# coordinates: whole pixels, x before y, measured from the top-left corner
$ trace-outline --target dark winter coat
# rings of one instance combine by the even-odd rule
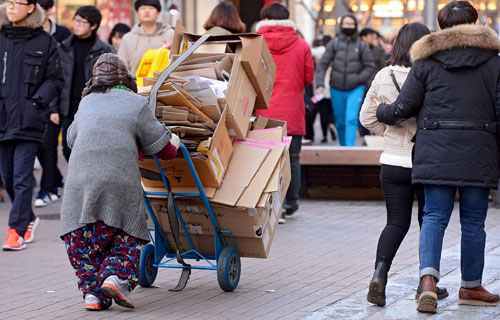
[[[360,40],[355,36],[348,40],[344,34],[340,34],[336,38],[329,42],[317,68],[315,80],[317,87],[324,87],[325,72],[333,61],[330,79],[330,87],[335,89],[347,91],[351,90],[366,84],[373,75],[374,71],[374,59],[369,46],[364,42]]]
[[[28,18],[28,23],[26,27],[17,27],[11,26],[7,18],[5,5],[1,5],[0,10],[0,53],[2,60],[0,64],[0,141],[13,140],[25,140],[42,142],[45,134],[48,117],[48,105],[57,95],[63,85],[63,79],[62,68],[56,40],[42,29],[44,14],[39,4]]]
[[[64,116],[68,116],[70,108],[71,92],[74,68],[75,63],[73,41],[75,36],[74,34],[61,42],[61,53],[64,69],[64,74],[65,84],[61,96],[59,106],[59,113]],[[89,52],[85,60],[85,83],[92,78],[92,70],[95,63],[103,53],[113,53],[112,47],[107,43],[101,40],[96,35],[95,42]]]
[[[71,35],[71,31],[67,28],[64,26],[57,24],[53,21],[49,19],[51,27],[50,26],[49,34],[50,34],[55,38],[58,43],[60,43]]]
[[[377,117],[380,121],[390,125],[417,115],[417,132],[415,142],[415,153],[412,173],[413,183],[453,186],[471,186],[497,189],[499,175],[499,154],[497,136],[496,110],[500,107],[500,59],[498,55],[500,51],[500,42],[495,32],[488,27],[477,25],[462,25],[431,34],[416,42],[411,51],[411,58],[415,61],[398,98],[393,104],[380,105],[377,111]]]

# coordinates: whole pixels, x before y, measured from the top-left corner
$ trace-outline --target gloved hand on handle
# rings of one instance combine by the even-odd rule
[[[180,145],[180,139],[176,134],[172,133],[172,136],[170,140],[166,146],[158,153],[156,155],[158,158],[165,161],[173,159],[176,157],[178,149]]]

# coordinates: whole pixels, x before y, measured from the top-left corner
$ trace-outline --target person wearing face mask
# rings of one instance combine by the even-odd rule
[[[334,40],[330,41],[323,56],[322,57],[316,71],[316,80],[317,94],[323,93],[326,70],[332,63],[332,70],[330,78],[331,96],[336,128],[337,128],[340,145],[345,146],[354,146],[358,127],[358,119],[359,113],[366,88],[366,84],[372,75],[374,70],[374,59],[369,46],[357,37],[357,22],[354,16],[350,15],[346,15],[341,18],[341,31]]]

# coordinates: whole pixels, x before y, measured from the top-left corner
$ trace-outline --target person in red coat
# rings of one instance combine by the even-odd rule
[[[287,193],[283,212],[280,219],[280,223],[286,223],[286,216],[291,216],[298,208],[298,195],[300,187],[300,166],[299,161],[302,142],[302,138],[305,134],[305,107],[303,91],[305,86],[311,84],[314,78],[314,65],[311,51],[307,43],[298,36],[294,22],[289,19],[289,11],[279,3],[273,3],[264,7],[260,13],[262,21],[257,24],[257,32],[263,35],[274,59],[277,68],[269,110],[257,110],[256,115],[274,119],[282,120],[287,122],[287,134],[293,137],[290,148],[291,174],[291,183]]]

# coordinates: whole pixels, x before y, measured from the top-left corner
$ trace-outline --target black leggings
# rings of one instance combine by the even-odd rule
[[[418,203],[418,220],[421,228],[424,211],[425,197],[422,185],[411,185],[411,169],[396,166],[382,165],[380,178],[381,184],[384,194],[387,212],[387,222],[385,227],[380,236],[377,249],[377,261],[385,261],[389,267],[410,227],[411,223],[412,210],[415,194],[417,195]]]

